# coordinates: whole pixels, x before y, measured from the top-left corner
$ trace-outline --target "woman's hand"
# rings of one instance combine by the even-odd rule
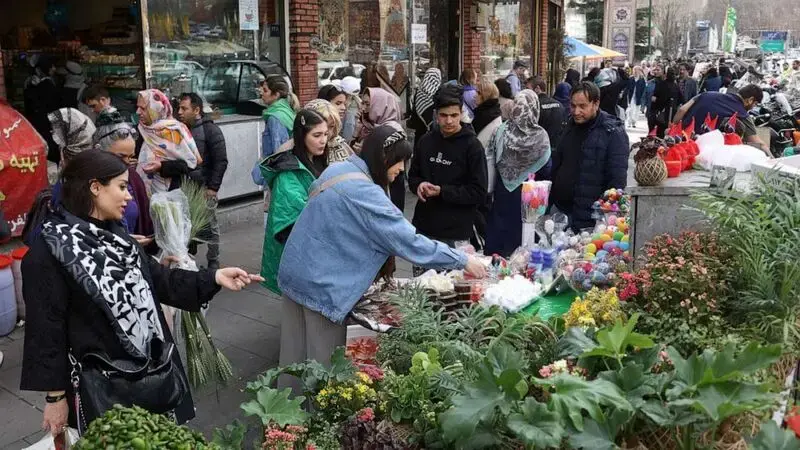
[[[152,174],[160,172],[162,166],[161,162],[156,160],[156,161],[147,162],[142,165],[142,169],[144,172],[148,174]]]
[[[467,263],[464,270],[468,274],[474,278],[479,279],[485,278],[487,274],[486,268],[480,260],[473,256],[469,255]]]
[[[246,286],[254,282],[262,282],[265,280],[260,275],[250,274],[239,268],[232,267],[217,270],[215,276],[216,283],[220,286],[228,289],[232,291],[239,291]]]
[[[129,235],[136,240],[142,247],[145,247],[149,245],[154,241],[154,237],[148,237],[140,235],[133,234]]]
[[[62,433],[67,425],[68,415],[68,410],[69,412],[67,398],[55,403],[46,403],[44,408],[42,429],[46,431],[50,431],[53,436],[57,436]]]

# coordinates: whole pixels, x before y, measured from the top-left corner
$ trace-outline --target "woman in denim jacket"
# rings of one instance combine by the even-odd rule
[[[485,276],[484,265],[475,258],[418,234],[387,195],[388,186],[402,170],[412,151],[404,133],[390,126],[379,126],[364,142],[362,152],[326,169],[310,188],[309,201],[294,226],[285,246],[278,274],[278,282],[283,295],[283,305],[280,356],[280,366],[312,359],[328,362],[333,349],[345,345],[346,333],[345,318],[378,276],[386,273],[387,261],[396,255],[425,268],[462,269],[476,277]],[[283,378],[278,384],[294,388],[295,393],[301,393],[300,385]]]

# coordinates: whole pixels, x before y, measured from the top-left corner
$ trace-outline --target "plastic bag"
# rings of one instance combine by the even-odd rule
[[[76,444],[79,439],[79,434],[77,430],[73,428],[68,428],[63,434],[64,439],[63,446],[59,445],[56,445],[56,440],[50,432],[38,442],[30,446],[23,449],[24,450],[59,450],[72,448],[73,445]]]
[[[767,160],[768,158],[764,152],[754,147],[747,145],[724,145],[724,138],[722,134],[718,129],[700,136],[697,140],[697,144],[700,150],[700,153],[696,161],[704,170],[711,171],[712,166],[721,166],[732,167],[741,172],[750,171],[751,165],[753,163]]]
[[[195,261],[189,256],[188,247],[191,236],[191,224],[188,199],[183,191],[178,189],[169,192],[154,194],[151,198],[151,214],[153,222],[156,243],[166,255],[177,258],[177,262],[172,266],[177,268],[198,271]]]

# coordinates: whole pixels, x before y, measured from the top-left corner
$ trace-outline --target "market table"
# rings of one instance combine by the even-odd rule
[[[630,211],[630,226],[631,255],[635,260],[644,245],[658,235],[667,233],[676,235],[683,231],[701,231],[704,227],[704,219],[700,213],[684,207],[692,205],[691,194],[699,190],[710,189],[709,185],[711,177],[710,172],[699,170],[690,170],[675,178],[668,178],[656,186],[639,186],[633,176],[633,166],[629,171],[626,192],[631,196]],[[752,174],[739,172],[734,179],[734,190],[748,190]]]

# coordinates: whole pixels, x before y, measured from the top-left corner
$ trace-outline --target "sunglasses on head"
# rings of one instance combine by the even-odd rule
[[[112,140],[121,140],[130,137],[135,140],[138,136],[138,132],[132,128],[117,128],[105,134],[98,139],[99,142],[108,137],[112,137]]]

